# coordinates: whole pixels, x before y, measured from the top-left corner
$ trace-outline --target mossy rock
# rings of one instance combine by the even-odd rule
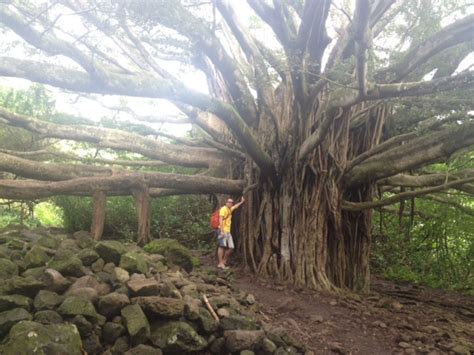
[[[57,238],[50,236],[44,235],[40,237],[39,237],[36,243],[41,246],[51,249],[56,250],[60,244],[61,241]]]
[[[137,344],[145,342],[149,338],[150,334],[150,326],[147,318],[139,305],[133,304],[125,307],[121,310],[121,314],[123,318],[129,334],[131,337],[133,342]]]
[[[75,296],[68,296],[63,302],[57,310],[60,315],[73,317],[77,315],[82,315],[88,319],[95,322],[98,316],[92,302],[84,298]]]
[[[23,320],[32,320],[32,316],[29,312],[22,308],[17,308],[0,313],[0,337],[2,337],[9,332],[13,325]]]
[[[118,265],[120,261],[121,255],[126,253],[127,251],[126,247],[121,243],[117,241],[101,241],[95,245],[95,250],[106,263],[112,262],[116,265]]]
[[[41,267],[30,268],[25,271],[21,274],[21,276],[26,277],[32,277],[37,279],[41,277],[43,275],[46,268],[45,266],[41,266]]]
[[[36,322],[28,321],[22,321],[13,326],[10,332],[8,342],[0,349],[0,353],[6,354],[25,355],[35,354],[38,355],[60,354],[77,355],[82,355],[82,345],[79,333],[75,325],[71,324],[60,324],[44,325]]]
[[[18,295],[14,294],[16,295],[6,295],[0,296],[0,312],[6,311],[9,310],[16,308],[23,308],[29,311],[31,308],[33,302],[31,298],[22,295]]]
[[[84,265],[89,266],[99,259],[99,255],[96,251],[92,249],[87,248],[82,250],[77,254],[77,257],[81,260]]]
[[[35,308],[37,311],[46,310],[50,310],[54,309],[57,305],[61,303],[62,299],[63,298],[56,293],[51,291],[46,290],[42,290],[40,291],[39,291],[34,300],[33,304]]]
[[[85,274],[82,269],[83,267],[82,261],[76,256],[66,258],[62,259],[54,259],[48,263],[48,267],[53,269],[65,276],[72,276],[79,277]]]
[[[3,258],[1,259],[0,260],[0,277],[1,279],[5,279],[9,278],[13,276],[17,276],[19,273],[19,269],[17,265],[10,260],[8,259]]]
[[[208,342],[196,332],[192,326],[184,322],[176,321],[178,322],[169,322],[154,329],[151,335],[151,339],[154,345],[162,349],[165,353],[170,352],[180,353],[195,352],[202,350],[208,346]]]
[[[131,273],[140,273],[145,274],[148,270],[147,263],[144,255],[136,252],[127,252],[121,256],[119,268],[120,267],[124,269]]]
[[[33,246],[30,251],[28,251],[24,258],[25,267],[28,269],[31,268],[44,266],[49,260],[50,258],[42,248],[38,246]]]
[[[38,292],[41,289],[45,287],[45,284],[41,281],[30,276],[26,277],[20,277],[16,276],[8,280],[6,287],[8,294],[18,294],[30,297],[34,297]]]
[[[191,254],[190,250],[175,240],[166,238],[158,239],[151,242],[144,246],[144,250],[150,253],[159,254],[165,256],[166,260],[170,263],[177,265],[181,267],[188,272],[191,272],[193,269],[193,257]]]
[[[52,310],[43,310],[45,311],[40,311],[35,313],[34,317],[34,321],[43,324],[56,324],[63,323],[63,320],[61,316],[56,312]]]

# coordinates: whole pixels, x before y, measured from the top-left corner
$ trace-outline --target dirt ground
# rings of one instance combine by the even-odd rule
[[[371,292],[365,296],[350,294],[341,295],[299,288],[256,277],[243,269],[233,268],[233,288],[235,292],[244,292],[254,295],[260,306],[260,321],[283,326],[309,350],[317,354],[474,354],[474,297],[468,297],[451,291],[432,289],[412,284],[387,281],[377,277],[372,278]]]

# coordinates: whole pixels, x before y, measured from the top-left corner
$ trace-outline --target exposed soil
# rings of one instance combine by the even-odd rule
[[[253,294],[260,305],[260,321],[284,327],[309,350],[317,354],[472,354],[474,350],[474,297],[469,297],[450,291],[427,288],[412,284],[387,281],[373,276],[372,289],[369,295],[363,296],[352,294],[339,295],[331,293],[292,287],[266,279],[258,278],[242,269],[236,268],[232,270],[234,275],[233,288],[236,292],[243,292]],[[212,264],[212,258],[208,256],[204,261],[208,266]]]

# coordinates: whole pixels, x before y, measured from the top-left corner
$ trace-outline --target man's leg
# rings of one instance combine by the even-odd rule
[[[225,251],[223,259],[225,265],[227,265],[229,259],[231,254],[232,254],[234,247],[233,239],[231,234],[229,233],[226,235],[227,239],[227,248]]]
[[[218,267],[224,267],[225,265],[224,260],[225,253],[226,251],[224,247],[219,246],[218,249],[217,253],[218,257]]]

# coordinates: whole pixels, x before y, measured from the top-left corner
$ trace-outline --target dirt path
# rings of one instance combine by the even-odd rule
[[[472,354],[474,350],[474,298],[443,290],[435,290],[409,284],[399,284],[374,278],[371,293],[365,297],[357,295],[340,295],[297,288],[276,283],[271,280],[257,278],[241,269],[234,269],[233,289],[237,292],[244,292],[254,295],[261,307],[260,318],[262,322],[283,326],[297,339],[316,354]],[[206,263],[210,265],[209,258]]]

